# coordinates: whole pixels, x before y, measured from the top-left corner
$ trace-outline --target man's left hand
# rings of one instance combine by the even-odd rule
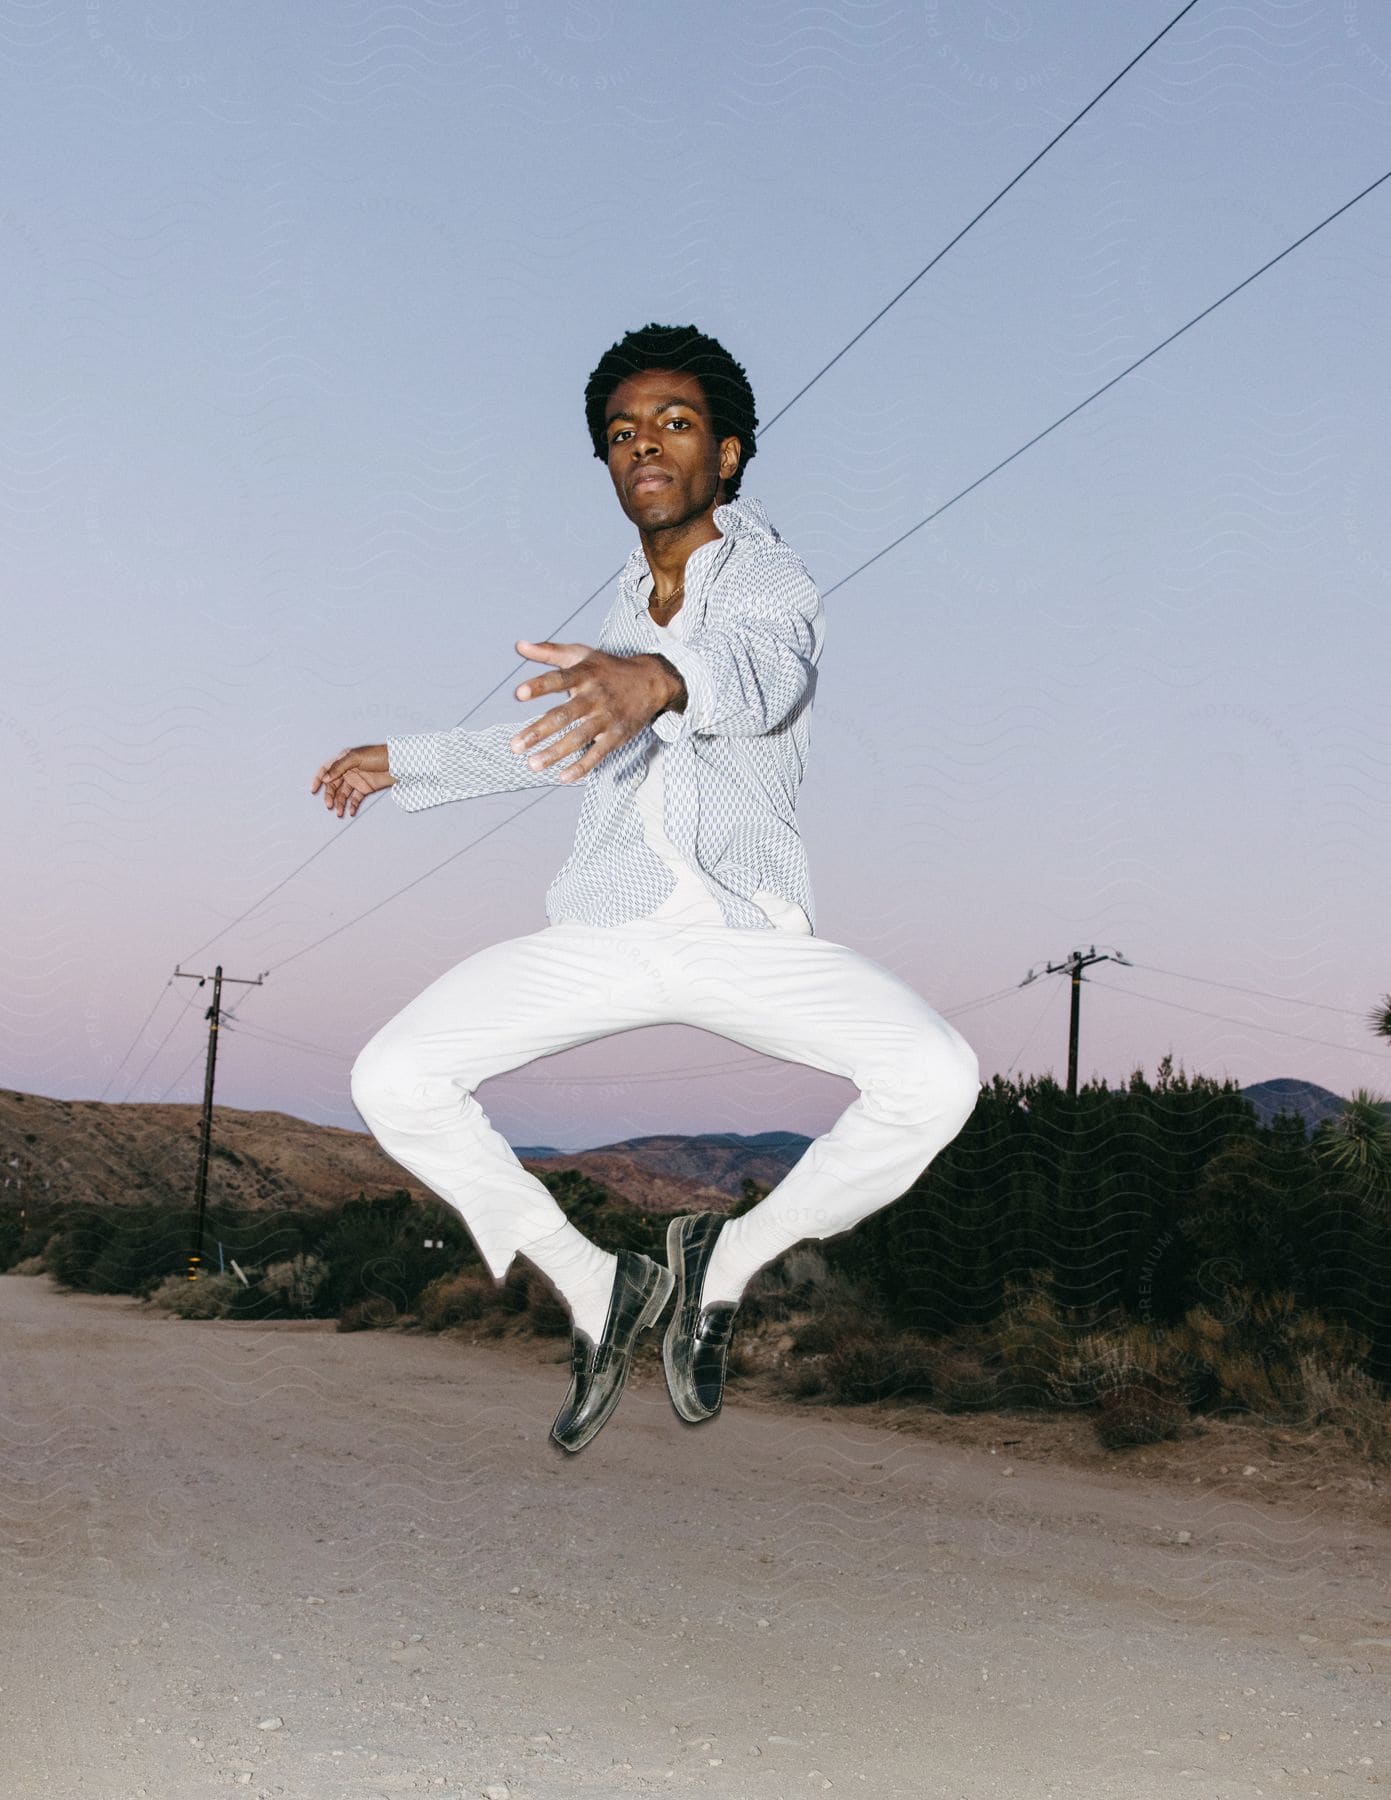
[[[559,775],[562,782],[578,781],[612,751],[632,739],[684,693],[684,686],[658,655],[618,656],[582,644],[532,643],[521,640],[515,648],[526,658],[554,665],[551,671],[521,684],[515,691],[516,699],[528,700],[556,692],[568,692],[570,699],[538,718],[511,740],[512,751],[522,753],[560,731],[564,734],[528,758],[529,767],[543,770],[588,744],[588,751]]]

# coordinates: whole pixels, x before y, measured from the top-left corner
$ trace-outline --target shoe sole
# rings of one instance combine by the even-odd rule
[[[654,1264],[660,1279],[642,1310],[634,1329],[632,1343],[634,1349],[642,1332],[654,1325],[664,1309],[676,1284],[670,1270]],[[572,1453],[585,1447],[608,1421],[621,1398],[627,1379],[627,1375],[615,1388],[610,1403],[586,1427],[582,1436],[565,1440],[556,1436],[553,1428],[551,1437],[563,1449]],[[631,1350],[628,1358],[631,1365]]]
[[[666,1239],[668,1270],[678,1295],[676,1311],[663,1339],[663,1361],[670,1399],[679,1417],[688,1424],[700,1424],[716,1416],[720,1410],[688,1412],[677,1397],[679,1385],[674,1365],[674,1352],[686,1296],[684,1276],[685,1258],[681,1238],[682,1216],[669,1223]],[[673,1266],[681,1270],[681,1275],[672,1274]]]

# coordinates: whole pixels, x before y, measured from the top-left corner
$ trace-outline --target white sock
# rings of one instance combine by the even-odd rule
[[[721,1227],[706,1269],[700,1300],[702,1306],[725,1302],[738,1304],[748,1282],[757,1271],[807,1236],[804,1222],[794,1226],[778,1218],[775,1210],[773,1216],[761,1218],[767,1202],[761,1203],[736,1219],[727,1219]]]
[[[602,1251],[568,1221],[556,1231],[522,1248],[519,1253],[535,1264],[549,1280],[569,1306],[573,1324],[597,1344],[607,1321],[618,1257],[612,1252]]]

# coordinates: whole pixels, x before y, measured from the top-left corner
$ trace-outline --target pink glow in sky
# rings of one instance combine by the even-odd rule
[[[857,7],[844,21],[806,8],[497,8],[382,17],[377,34],[336,6],[192,10],[163,35],[144,11],[70,12],[58,33],[11,49],[2,325],[7,614],[2,835],[8,850],[0,1083],[46,1095],[199,1100],[208,992],[172,977],[175,965],[269,979],[229,990],[217,1099],[355,1127],[347,1070],[376,1028],[447,966],[498,938],[543,927],[542,894],[569,847],[578,795],[504,796],[405,817],[383,797],[349,825],[308,796],[313,769],[345,745],[454,724],[496,685],[474,722],[518,717],[516,639],[549,637],[634,541],[583,431],[583,379],[611,340],[646,319],[699,322],[744,360],[767,419],[1161,26],[1171,10],[1075,0],[988,30],[991,9]],[[802,816],[823,932],[887,964],[951,1015],[993,1071],[1065,1069],[1067,984],[1022,977],[1080,945],[1116,945],[1136,966],[1101,965],[1083,997],[1082,1070],[1118,1081],[1170,1051],[1192,1072],[1391,1090],[1391,1054],[1365,1016],[1391,982],[1388,667],[1388,185],[1037,447],[831,597]],[[1391,24],[1332,10],[1291,33],[1274,2],[1195,12],[764,438],[744,485],[827,588],[1383,172]],[[512,1141],[572,1147],[650,1131],[822,1129],[851,1096],[847,1085],[675,1026],[595,1044],[490,1084],[483,1102]],[[559,635],[592,642],[602,598]]]

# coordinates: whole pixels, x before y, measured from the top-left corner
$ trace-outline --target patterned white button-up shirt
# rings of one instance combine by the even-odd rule
[[[698,547],[686,561],[683,611],[689,615],[684,640],[658,633],[646,606],[647,560],[639,545],[626,566],[596,647],[618,656],[660,652],[680,671],[689,695],[683,712],[662,712],[648,728],[664,740],[665,828],[672,842],[705,879],[731,928],[776,929],[750,896],[762,888],[793,902],[816,924],[808,867],[794,812],[808,757],[810,716],[824,634],[824,607],[804,566],[773,529],[760,502],[738,497],[712,513],[721,537]],[[645,733],[638,733],[573,785],[582,792],[575,846],[545,895],[548,920],[613,925],[644,917],[674,889],[672,873],[645,841],[634,795],[646,771]],[[490,793],[559,784],[558,776],[583,750],[537,772],[509,744],[528,720],[389,738],[387,744],[393,796],[408,811]],[[548,694],[546,710],[563,701]]]

